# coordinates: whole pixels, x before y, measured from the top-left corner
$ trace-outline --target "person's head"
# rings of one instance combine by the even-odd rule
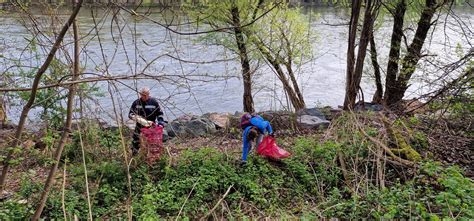
[[[258,132],[257,128],[252,126],[250,130],[249,129],[248,138],[249,140],[253,140],[258,136]]]
[[[140,99],[143,101],[147,101],[150,97],[150,89],[148,87],[145,87],[141,88],[139,92],[140,96]]]
[[[244,129],[251,125],[250,121],[253,116],[256,116],[256,114],[252,113],[246,113],[243,115],[242,116],[240,120],[240,125],[242,129]]]

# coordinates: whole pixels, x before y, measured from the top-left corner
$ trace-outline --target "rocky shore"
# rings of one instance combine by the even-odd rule
[[[245,113],[241,112],[232,113],[207,113],[201,116],[195,115],[184,115],[168,123],[165,128],[164,138],[167,139],[175,137],[183,138],[188,137],[197,137],[224,131],[229,131],[237,129],[240,129],[240,117]],[[327,108],[323,109],[313,108],[307,108],[295,113],[284,111],[269,111],[259,112],[258,114],[271,123],[271,124],[275,131],[291,129],[310,129],[314,130],[327,128],[334,114],[337,114],[341,110]]]

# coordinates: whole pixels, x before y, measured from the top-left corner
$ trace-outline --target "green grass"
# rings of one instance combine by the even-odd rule
[[[378,187],[371,176],[374,170],[369,149],[374,147],[365,141],[355,141],[357,145],[347,140],[320,142],[310,135],[292,140],[292,157],[276,163],[252,154],[246,167],[239,166],[239,155],[229,156],[213,147],[204,147],[196,151],[186,151],[178,157],[173,165],[168,165],[169,159],[165,155],[153,168],[139,162],[130,168],[131,178],[131,205],[133,216],[140,220],[153,220],[159,218],[171,219],[180,214],[180,218],[187,219],[201,218],[210,211],[231,187],[228,193],[211,216],[218,218],[222,216],[235,219],[267,217],[313,219],[335,217],[347,219],[371,218],[376,219],[474,219],[474,185],[472,180],[463,176],[461,170],[455,167],[444,167],[435,162],[426,161],[420,164],[420,168],[404,179],[399,173],[401,168],[386,167],[386,188]],[[88,164],[88,172],[91,192],[93,216],[98,219],[127,217],[127,206],[128,190],[126,167],[119,157],[102,157],[90,154]],[[87,219],[88,208],[85,193],[84,171],[79,159],[69,159],[68,168],[68,184],[65,191],[65,205],[66,213],[69,218],[76,216],[82,219]],[[20,190],[13,198],[0,203],[0,219],[22,219],[30,217],[36,205],[42,185],[31,181],[25,177]],[[43,216],[49,219],[63,219],[61,189],[58,184],[51,192]],[[348,176],[357,182],[346,183],[338,158],[338,153],[343,153],[348,165],[356,168],[357,172],[349,171]],[[113,151],[119,152],[121,147],[114,145]],[[364,139],[358,136],[347,136],[353,138]],[[74,153],[69,157],[78,157]],[[58,178],[56,182],[60,183],[62,179]]]

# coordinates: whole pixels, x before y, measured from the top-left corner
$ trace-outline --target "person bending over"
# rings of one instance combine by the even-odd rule
[[[245,165],[247,161],[247,157],[252,147],[252,141],[256,140],[255,147],[257,148],[261,141],[262,141],[265,134],[268,134],[273,137],[274,135],[273,130],[269,122],[264,119],[260,116],[255,114],[245,113],[241,118],[241,127],[243,130],[243,149],[241,165]]]

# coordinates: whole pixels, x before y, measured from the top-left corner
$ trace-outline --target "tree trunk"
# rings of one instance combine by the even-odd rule
[[[62,153],[68,137],[71,131],[72,119],[72,114],[74,107],[74,97],[76,88],[74,83],[69,86],[69,90],[67,104],[67,110],[66,119],[63,132],[57,148],[55,152],[55,159],[54,163],[51,168],[44,186],[42,194],[34,215],[32,219],[33,221],[39,220],[47,200],[49,192],[51,188],[54,183],[54,177],[57,170]],[[74,45],[74,56],[73,69],[72,80],[74,81],[79,78],[79,45],[78,30],[75,18],[73,21]],[[82,4],[82,0],[79,0],[76,6],[74,11],[79,11]]]
[[[389,54],[389,58],[387,67],[387,71],[385,87],[384,102],[386,104],[390,103],[389,100],[391,97],[390,95],[395,93],[397,87],[396,82],[398,71],[398,64],[400,57],[401,42],[403,34],[403,29],[404,17],[406,10],[406,4],[405,0],[400,0],[397,5],[394,12],[393,11],[394,22],[392,30],[391,42]]]
[[[287,61],[285,62],[285,66],[287,70],[287,72],[289,76],[293,86],[293,89],[299,101],[299,104],[300,108],[298,109],[295,106],[296,111],[305,108],[305,104],[303,96],[298,84],[298,83],[292,68],[292,61],[293,59],[291,53],[291,43],[282,30],[281,34],[283,37],[285,41],[288,55]]]
[[[306,108],[305,107],[304,101],[300,99],[294,89],[294,88],[291,87],[290,83],[286,77],[284,72],[279,64],[274,60],[269,60],[267,59],[269,62],[273,67],[277,73],[277,75],[282,83],[284,89],[288,95],[292,104],[292,105],[295,109],[295,111],[302,109]]]
[[[437,5],[435,0],[426,0],[424,9],[420,17],[415,35],[411,44],[409,45],[406,56],[402,59],[402,65],[403,65],[398,78],[396,84],[391,93],[387,94],[387,100],[386,102],[389,107],[397,107],[399,103],[402,99],[408,87],[409,80],[416,69],[416,66],[419,61],[421,57],[421,51],[429,30],[431,26],[431,20],[436,10]]]
[[[380,104],[382,103],[383,91],[383,87],[381,81],[380,65],[379,64],[377,58],[377,53],[373,32],[372,33],[370,37],[370,45],[371,59],[374,70],[376,89],[376,91],[372,99],[373,104],[374,103]]]
[[[287,73],[289,76],[293,86],[293,90],[296,97],[298,101],[298,105],[296,106],[294,105],[296,111],[306,108],[303,96],[299,88],[298,83],[296,79],[295,75],[292,69],[291,64],[287,64],[286,66],[287,70]]]
[[[236,39],[236,43],[239,51],[240,60],[242,69],[242,73],[244,88],[243,103],[243,107],[245,112],[255,112],[252,94],[252,85],[250,65],[245,41],[243,32],[241,26],[239,10],[236,5],[231,8],[232,21],[234,26],[234,34]]]
[[[372,33],[373,28],[374,16],[375,12],[378,8],[379,4],[373,4],[373,0],[367,0],[365,5],[366,9],[365,10],[364,19],[359,41],[357,57],[355,68],[347,66],[352,70],[352,76],[346,76],[350,81],[346,83],[346,94],[344,104],[344,109],[353,109],[358,91],[360,88],[360,83],[362,76],[367,47],[369,42],[370,37]],[[351,60],[353,66],[353,57]],[[360,13],[360,5],[359,10],[357,13]],[[348,71],[347,74],[351,74]]]
[[[20,118],[18,126],[15,133],[15,138],[11,146],[15,148],[20,144],[21,140],[21,136],[28,113],[34,103],[36,96],[38,86],[42,76],[45,72],[53,59],[67,31],[73,22],[79,11],[82,5],[82,0],[79,1],[76,7],[66,23],[62,28],[58,36],[45,61],[42,65],[38,70],[35,76],[32,87],[30,97],[28,101],[23,108]],[[9,163],[12,158],[13,154],[13,150],[10,150],[7,155],[4,161],[3,166],[2,174],[0,178],[0,192],[3,191],[5,182],[9,167]]]
[[[366,0],[366,9],[365,11],[363,25],[359,41],[357,57],[355,69],[352,83],[353,85],[350,89],[356,89],[356,91],[347,94],[353,94],[357,95],[357,92],[360,87],[360,83],[362,76],[365,58],[366,56],[367,48],[372,30],[374,20],[372,11],[373,9],[373,0]],[[354,108],[356,96],[349,98],[350,103]]]
[[[350,88],[353,87],[352,81],[353,83],[353,77],[355,58],[355,41],[357,33],[357,28],[361,5],[361,0],[353,0],[352,3],[351,19],[350,20],[349,33],[348,44],[347,55],[346,78],[346,93],[344,103],[344,110],[348,110],[352,108],[349,97],[356,97],[357,89],[359,88]]]
[[[1,127],[5,124],[7,120],[6,113],[6,108],[5,103],[3,99],[3,93],[0,93],[0,127]]]
[[[279,63],[277,59],[272,56],[268,50],[264,47],[263,42],[261,39],[259,41],[255,41],[254,43],[258,49],[263,55],[264,57],[271,65],[276,72],[276,74],[280,81],[282,82],[283,88],[288,95],[290,99],[290,101],[295,110],[299,110],[305,108],[305,105],[304,100],[299,98],[299,96],[295,90],[291,85]],[[294,79],[295,81],[296,83],[296,79]]]

